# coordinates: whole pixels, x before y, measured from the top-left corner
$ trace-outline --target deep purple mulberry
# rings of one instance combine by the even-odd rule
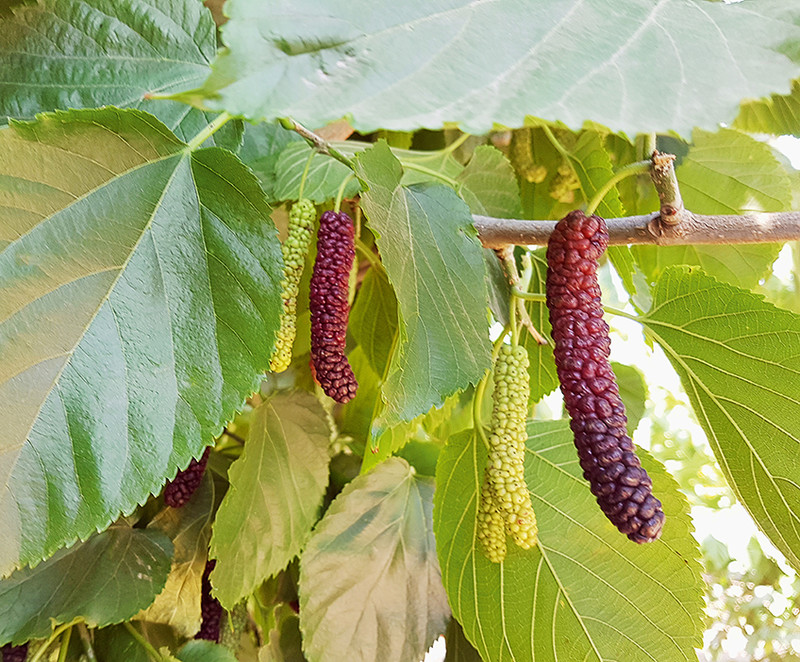
[[[202,619],[200,629],[194,638],[206,640],[219,643],[220,637],[220,626],[223,609],[218,600],[211,595],[211,586],[209,577],[215,566],[216,560],[207,561],[202,579],[201,590],[201,607]]]
[[[165,504],[176,509],[186,505],[202,481],[211,447],[207,447],[204,452],[200,460],[193,459],[185,470],[179,472],[173,480],[166,485],[164,492]]]
[[[0,649],[2,652],[2,662],[26,662],[28,654],[28,643],[18,646],[12,646],[9,644],[4,646]]]
[[[586,217],[582,211],[572,211],[558,223],[549,241],[547,253],[548,267],[546,289],[557,371],[582,469],[603,512],[620,531],[637,543],[651,542],[660,536],[665,517],[659,500],[652,495],[652,482],[635,453],[633,443],[626,431],[626,414],[608,358],[610,349],[609,328],[602,316],[601,295],[596,273],[598,261],[609,243],[606,222],[598,216]]]
[[[344,353],[349,312],[348,294],[349,290],[349,276],[355,255],[353,222],[347,214],[327,211],[320,218],[317,246],[317,253],[310,285],[311,343],[311,359],[315,377],[325,393],[337,402],[344,403],[354,398],[357,388],[356,379]]]

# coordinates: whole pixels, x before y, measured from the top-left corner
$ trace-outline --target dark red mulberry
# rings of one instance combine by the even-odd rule
[[[202,616],[201,627],[199,631],[194,638],[206,640],[219,643],[220,637],[220,626],[223,609],[218,600],[211,595],[210,575],[216,564],[215,560],[207,561],[202,579],[201,590],[201,612]]]
[[[200,460],[193,459],[185,470],[179,472],[173,480],[166,485],[164,492],[165,504],[176,509],[186,505],[202,481],[211,447],[207,447],[204,452]]]
[[[610,349],[609,328],[602,316],[601,295],[596,273],[598,261],[609,243],[606,222],[598,216],[586,217],[582,211],[573,211],[558,223],[549,241],[547,253],[548,267],[546,290],[554,343],[555,362],[582,469],[603,512],[620,531],[637,543],[651,542],[660,536],[665,518],[660,501],[652,495],[652,483],[635,453],[633,443],[627,433],[625,411],[608,358]]]
[[[2,662],[26,662],[28,653],[28,643],[18,646],[12,646],[9,644],[4,646],[0,649],[2,652]]]
[[[344,353],[349,312],[349,276],[355,255],[353,222],[347,214],[327,211],[320,218],[317,246],[317,253],[310,285],[311,343],[311,358],[315,377],[325,393],[336,401],[342,403],[348,402],[355,396],[357,385],[356,379]]]

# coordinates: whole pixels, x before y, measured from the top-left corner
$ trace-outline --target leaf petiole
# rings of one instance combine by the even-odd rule
[[[223,112],[218,116],[202,130],[187,144],[187,148],[189,151],[193,151],[200,147],[203,143],[215,133],[233,117],[228,112]]]
[[[635,175],[648,174],[652,164],[651,160],[646,160],[628,164],[621,168],[598,189],[592,199],[588,202],[586,210],[586,215],[592,215],[610,190],[619,182],[627,177]]]

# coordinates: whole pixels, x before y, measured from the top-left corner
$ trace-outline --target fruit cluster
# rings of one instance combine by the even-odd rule
[[[312,202],[307,199],[300,199],[292,208],[289,214],[288,235],[282,246],[282,253],[284,264],[281,292],[283,306],[275,349],[270,364],[271,370],[277,373],[286,370],[291,363],[293,346],[296,334],[297,298],[306,257],[313,232],[313,228],[316,211]]]
[[[328,211],[321,215],[318,234],[316,259],[310,285],[311,341],[311,356],[315,377],[325,393],[339,403],[346,403],[354,397],[357,389],[356,379],[345,355],[346,334],[349,315],[349,277],[355,255],[353,222],[347,214]]]
[[[179,472],[172,481],[168,483],[164,490],[164,498],[166,505],[175,508],[183,507],[190,499],[201,483],[204,474],[208,459],[210,447],[207,447],[199,460],[192,459],[190,463],[185,470]]]
[[[608,359],[610,350],[609,328],[604,320],[597,277],[598,260],[609,244],[605,221],[597,216],[586,217],[582,211],[573,211],[558,223],[548,243],[546,294],[552,328],[555,361],[566,408],[570,416],[581,467],[603,512],[620,531],[637,543],[651,542],[659,537],[664,523],[664,515],[660,501],[652,495],[652,482],[635,453],[633,443],[626,431],[625,409]]]
[[[478,539],[490,561],[498,563],[504,560],[506,553],[506,535],[510,534],[519,548],[528,549],[537,543],[537,526],[529,492],[524,477],[524,464],[528,402],[530,391],[528,368],[529,362],[527,350],[521,346],[502,345],[495,363],[492,419],[489,440],[489,455],[478,507]]]

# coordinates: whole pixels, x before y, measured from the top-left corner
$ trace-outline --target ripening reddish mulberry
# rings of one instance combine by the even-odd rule
[[[179,508],[185,505],[190,499],[202,481],[209,454],[210,447],[207,447],[204,452],[200,460],[193,459],[185,470],[179,472],[173,480],[166,485],[164,492],[164,498],[166,505],[175,508]]]
[[[355,396],[357,385],[356,379],[344,353],[349,312],[349,276],[355,255],[353,222],[347,214],[327,211],[320,218],[317,246],[317,253],[310,285],[311,343],[311,358],[315,377],[325,393],[337,402],[346,403]]]
[[[313,225],[316,211],[313,203],[307,199],[300,199],[292,208],[289,214],[288,235],[282,246],[282,254],[284,263],[283,278],[281,285],[281,293],[283,308],[280,320],[280,328],[277,334],[275,348],[270,364],[271,371],[278,373],[286,370],[291,363],[293,346],[296,334],[296,302],[304,266],[313,230]]]
[[[2,652],[2,662],[26,662],[28,653],[28,643],[18,646],[12,646],[9,644],[4,646],[0,649]]]
[[[596,216],[587,217],[580,211],[573,211],[558,223],[549,241],[547,253],[548,267],[546,290],[557,370],[582,469],[603,512],[620,531],[637,543],[651,542],[660,536],[665,518],[660,501],[652,495],[652,483],[635,453],[633,443],[627,433],[625,411],[608,358],[610,349],[609,328],[603,319],[600,292],[596,273],[598,261],[609,243],[605,220]]]
[[[210,575],[216,564],[215,560],[207,561],[202,579],[201,590],[201,612],[202,616],[201,627],[199,631],[194,638],[206,640],[219,643],[220,637],[220,626],[223,609],[218,600],[211,595]]]

